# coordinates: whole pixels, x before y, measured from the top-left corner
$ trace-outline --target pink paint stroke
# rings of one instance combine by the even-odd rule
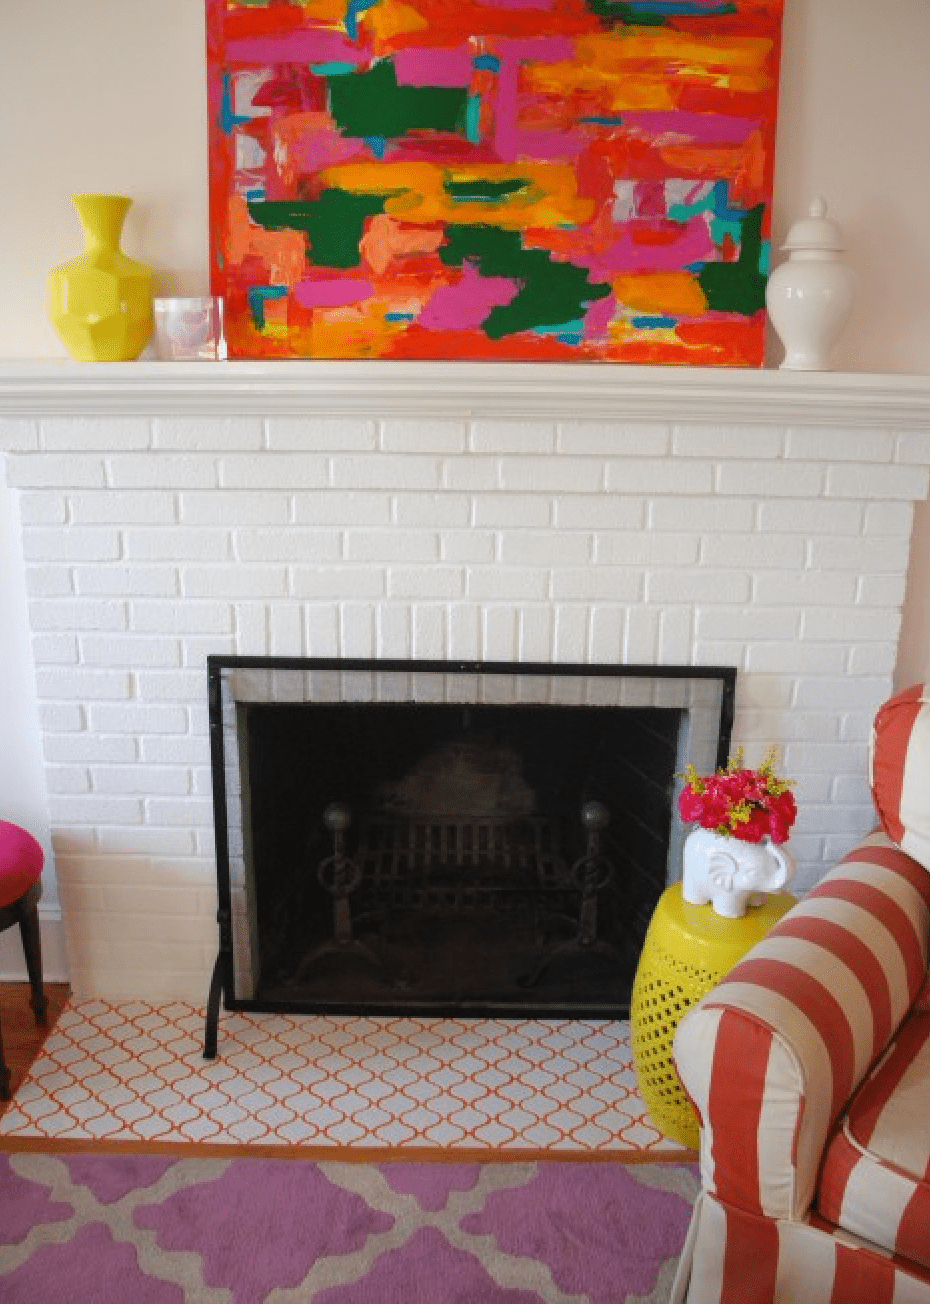
[[[555,160],[575,158],[586,148],[586,138],[579,132],[531,132],[518,128],[519,108],[519,69],[522,62],[553,63],[569,59],[572,54],[572,43],[565,38],[552,37],[508,42],[499,53],[494,116],[494,142],[496,155],[503,162],[537,159]]]
[[[639,133],[650,139],[662,141],[681,138],[688,141],[720,145],[741,144],[760,128],[761,124],[758,120],[706,113],[675,111],[635,111],[622,113],[623,129]]]
[[[293,286],[291,292],[297,303],[304,308],[325,308],[346,306],[360,302],[370,297],[372,293],[372,288],[369,282],[361,280],[337,279],[326,281],[302,281]]]
[[[636,240],[637,228],[642,233],[643,225],[635,222],[621,229],[620,238],[607,249],[589,257],[585,254],[580,255],[584,265],[590,266],[591,280],[610,279],[614,274],[630,272],[652,273],[678,271],[692,263],[709,260],[714,255],[715,249],[704,220],[699,216],[675,230],[672,224],[656,224],[656,228],[672,232],[675,238],[663,243],[644,242]]]
[[[469,87],[473,67],[472,54],[466,46],[451,50],[410,48],[398,50],[393,59],[397,84],[418,87],[447,87],[454,88]]]
[[[612,294],[605,298],[592,302],[585,314],[583,330],[583,335],[586,340],[604,340],[616,307],[616,300]]]
[[[317,30],[298,32],[279,37],[252,37],[229,41],[224,56],[229,63],[263,64],[274,65],[293,63],[315,64],[335,62],[352,64],[357,66],[370,64],[372,53],[369,49],[361,50],[337,32]]]
[[[510,303],[519,289],[519,283],[511,278],[495,277],[482,278],[467,262],[456,285],[438,288],[419,315],[418,322],[421,327],[435,331],[473,329],[479,327],[493,308]]]

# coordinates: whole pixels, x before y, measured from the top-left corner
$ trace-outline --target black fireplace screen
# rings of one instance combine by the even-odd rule
[[[221,941],[215,986],[230,1007],[314,1012],[624,1017],[647,923],[660,893],[676,877],[682,832],[675,813],[676,777],[687,761],[711,770],[726,759],[732,722],[735,670],[723,668],[524,665],[211,657],[209,679]]]

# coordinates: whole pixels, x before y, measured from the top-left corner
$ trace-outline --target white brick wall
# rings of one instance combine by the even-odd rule
[[[871,824],[865,747],[872,713],[891,687],[914,502],[926,498],[928,437],[891,431],[495,420],[239,418],[0,421],[9,484],[20,492],[30,610],[59,882],[76,991],[83,995],[204,997],[216,943],[205,657],[215,653],[604,662],[735,664],[740,670],[735,737],[754,761],[774,742],[796,784],[801,814],[792,841],[803,891]]]

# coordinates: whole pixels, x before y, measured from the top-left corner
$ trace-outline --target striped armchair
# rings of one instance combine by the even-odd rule
[[[872,790],[881,825],[821,881],[680,1023],[673,1051],[680,1078],[701,1119],[701,1189],[672,1296],[673,1304],[896,1304],[930,1304],[930,985],[927,974],[930,921],[930,690],[930,685],[912,688],[890,700],[876,715],[872,746]]]

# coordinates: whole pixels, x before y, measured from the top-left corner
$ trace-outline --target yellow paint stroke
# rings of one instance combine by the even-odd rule
[[[268,270],[270,284],[292,285],[301,279],[306,266],[307,241],[299,231],[270,232],[256,227],[250,222],[246,201],[239,195],[230,196],[227,212],[227,234],[226,255],[230,265],[241,265],[250,255],[259,258]]]
[[[368,264],[378,276],[383,276],[395,259],[410,255],[433,253],[443,242],[443,233],[439,230],[425,230],[404,227],[386,214],[378,214],[368,220],[366,231],[360,242],[360,251]]]
[[[674,327],[649,327],[635,326],[621,318],[615,317],[607,326],[606,335],[613,345],[618,346],[633,342],[640,342],[647,338],[650,344],[672,346],[679,350],[684,350],[683,342],[677,335]]]
[[[632,274],[619,276],[613,280],[612,287],[616,299],[626,307],[640,313],[686,317],[702,315],[708,308],[706,297],[697,281],[687,273]]]
[[[268,299],[263,303],[263,324],[261,332],[264,336],[279,339],[287,339],[289,334],[288,311],[288,303],[286,299]]]
[[[765,66],[772,53],[772,42],[765,38],[716,37],[692,38],[673,33],[639,31],[635,33],[587,35],[577,38],[573,60],[549,64],[531,63],[521,69],[522,83],[527,90],[561,95],[597,92],[599,102],[615,111],[675,108],[675,84],[707,86],[733,91],[760,91],[772,83]]]
[[[495,164],[454,167],[442,167],[425,163],[338,164],[319,173],[321,185],[340,188],[350,193],[387,195],[384,211],[389,216],[411,223],[488,223],[511,231],[533,227],[545,228],[586,223],[594,213],[594,201],[578,197],[575,173],[569,166],[545,164]],[[518,180],[524,183],[520,190],[496,202],[472,202],[452,200],[443,187],[448,182],[466,183],[479,180]]]

